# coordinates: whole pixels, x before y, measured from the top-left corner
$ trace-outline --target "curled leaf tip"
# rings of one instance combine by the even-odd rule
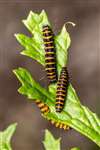
[[[14,35],[16,38],[17,34],[17,33],[15,33]]]
[[[66,28],[68,25],[72,25],[74,28],[76,25],[76,24],[72,22],[69,21],[65,23]]]

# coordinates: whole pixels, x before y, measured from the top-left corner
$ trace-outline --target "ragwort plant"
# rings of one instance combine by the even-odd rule
[[[90,110],[86,106],[82,105],[76,93],[76,92],[71,83],[69,83],[66,99],[65,105],[63,110],[60,114],[55,111],[55,106],[56,88],[57,84],[50,84],[47,89],[42,87],[39,83],[34,80],[29,72],[24,68],[19,68],[12,71],[14,72],[14,73],[17,77],[21,83],[22,85],[18,90],[19,93],[28,97],[28,99],[31,99],[31,101],[35,101],[38,99],[40,100],[49,107],[50,111],[46,114],[42,114],[43,117],[48,120],[52,120],[55,122],[64,123],[62,124],[68,125],[72,128],[84,135],[90,139],[94,142],[100,147],[100,120],[98,116]],[[45,24],[51,26],[46,13],[44,10],[39,14],[35,13],[31,11],[30,12],[27,18],[27,19],[22,21],[26,27],[30,32],[32,36],[33,37],[29,37],[23,34],[15,34],[15,36],[18,41],[24,48],[24,50],[20,54],[25,55],[40,63],[44,68],[45,66],[45,53],[43,41],[42,28]],[[54,40],[56,49],[57,65],[57,69],[58,77],[59,77],[62,67],[64,67],[67,61],[67,65],[68,63],[68,50],[70,46],[71,42],[70,36],[66,29],[66,24],[64,24],[64,25],[59,33],[55,36],[54,35]],[[73,22],[72,25],[74,25]]]

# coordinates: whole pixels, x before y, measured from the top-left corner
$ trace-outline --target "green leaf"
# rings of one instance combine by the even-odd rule
[[[61,148],[60,144],[61,138],[55,139],[49,130],[46,129],[45,132],[45,137],[43,142],[45,149],[46,150],[60,150],[61,149],[60,146]],[[79,150],[81,149],[74,147],[76,148],[72,148],[71,150]]]
[[[45,61],[43,52],[41,50],[41,46],[36,42],[38,41],[36,41],[32,38],[30,38],[23,34],[15,34],[16,39],[18,40],[20,44],[24,47],[25,50],[22,51],[21,54],[24,55],[28,56],[34,59],[38,59],[36,60],[43,65],[44,65]]]
[[[44,146],[46,150],[60,150],[60,137],[59,139],[55,139],[51,133],[49,132],[51,131],[45,130],[45,138],[43,142]]]
[[[92,112],[86,107],[82,105],[77,95],[75,90],[71,84],[69,84],[67,92],[66,100],[64,108],[62,112],[60,113],[56,113],[55,110],[55,106],[56,88],[56,84],[53,84],[48,87],[48,89],[44,89],[41,85],[34,80],[28,71],[22,68],[20,68],[13,71],[22,84],[21,88],[19,90],[20,93],[27,96],[29,98],[34,99],[32,100],[39,99],[45,103],[50,107],[50,112],[43,116],[49,120],[53,120],[57,122],[63,123],[70,126],[82,134],[86,136],[96,143],[100,148],[100,120],[98,116],[94,113]],[[28,51],[28,55],[39,62],[44,66],[45,66],[45,62],[43,62],[44,58],[44,49],[42,37],[42,25],[47,24],[49,24],[45,11],[41,11],[43,12],[39,15],[32,12],[30,13],[28,17],[24,22],[24,23],[33,35],[32,39],[27,39],[27,37],[26,36],[20,37],[20,35],[17,36],[18,41],[23,45],[26,50],[25,51],[29,50]],[[64,25],[60,33],[56,36],[55,37],[55,43],[57,50],[56,49],[57,59],[57,64],[58,74],[60,74],[61,68],[67,64],[68,62],[68,49],[70,45],[71,42],[69,34],[66,29]],[[37,46],[41,48],[40,49],[36,48]],[[34,46],[36,42],[36,46]]]
[[[16,129],[16,125],[18,124],[15,123],[11,125],[4,131],[0,132],[0,150],[12,150],[10,143],[12,136]]]
[[[49,97],[49,92],[45,91],[47,90],[43,88],[38,84],[40,83],[38,83],[34,80],[32,78],[30,74],[27,70],[22,68],[18,68],[18,69],[13,70],[14,73],[22,84],[23,85],[19,88],[18,92],[19,90],[19,94],[20,93],[27,96],[29,99],[42,99],[45,103],[45,99],[47,98],[46,96],[48,95]]]
[[[70,35],[69,34],[66,29],[65,25],[64,25],[60,33],[56,36],[55,37],[55,43],[57,51],[56,49],[57,59],[58,66],[57,64],[58,70],[58,74],[60,74],[61,68],[65,66],[66,66],[68,57],[68,51],[67,51],[71,43]]]

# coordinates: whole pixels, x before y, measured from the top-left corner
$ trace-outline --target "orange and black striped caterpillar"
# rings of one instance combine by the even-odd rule
[[[45,69],[47,73],[47,77],[50,83],[53,83],[57,81],[57,77],[56,64],[56,53],[54,43],[54,35],[51,28],[47,25],[46,25],[44,26],[43,27],[43,31],[42,29],[43,34],[43,38],[45,51],[45,60],[46,66],[45,64]]]
[[[48,106],[39,100],[36,100],[36,103],[38,107],[39,107],[42,114],[46,114],[46,113],[50,112],[50,110]],[[52,123],[50,124],[56,125],[54,126],[65,130],[69,130],[71,128],[69,126],[64,124],[60,122],[52,121],[54,120],[48,120]]]
[[[35,101],[39,109],[40,109],[41,113],[45,114],[49,112],[50,111],[48,106],[39,100],[37,100]]]
[[[57,84],[56,99],[56,107],[55,105],[56,109],[56,112],[61,112],[64,106],[66,96],[67,92],[67,88],[69,83],[69,77],[68,72],[66,67],[63,67],[61,71],[60,78],[58,80]]]
[[[69,126],[63,123],[54,121],[52,120],[49,121],[54,125],[55,125],[55,127],[62,129],[67,130],[71,129]]]

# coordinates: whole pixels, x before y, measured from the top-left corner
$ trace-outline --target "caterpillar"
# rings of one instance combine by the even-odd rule
[[[50,111],[48,106],[39,100],[36,100],[36,103],[39,108],[41,112],[41,113],[45,114],[49,112]]]
[[[54,43],[54,35],[51,28],[47,25],[46,25],[44,26],[43,27],[43,32],[42,30],[43,34],[44,47],[45,51],[45,68],[47,75],[47,77],[49,81],[49,83],[53,83],[57,81],[57,77],[56,64],[56,57],[55,52],[56,54]]]
[[[55,125],[55,127],[62,129],[67,130],[71,129],[69,126],[63,123],[54,121],[52,120],[50,120],[51,124]]]
[[[36,103],[40,110],[42,114],[46,114],[46,113],[50,112],[50,110],[48,106],[39,100],[36,100]],[[65,130],[69,130],[71,128],[69,126],[62,123],[51,120],[48,120],[52,123],[51,124],[55,125],[55,127],[64,129]]]
[[[69,77],[68,72],[66,67],[63,67],[61,71],[60,78],[58,80],[57,84],[56,99],[56,107],[55,105],[56,109],[56,112],[61,112],[64,106],[64,104],[67,92],[67,88],[69,83]]]

